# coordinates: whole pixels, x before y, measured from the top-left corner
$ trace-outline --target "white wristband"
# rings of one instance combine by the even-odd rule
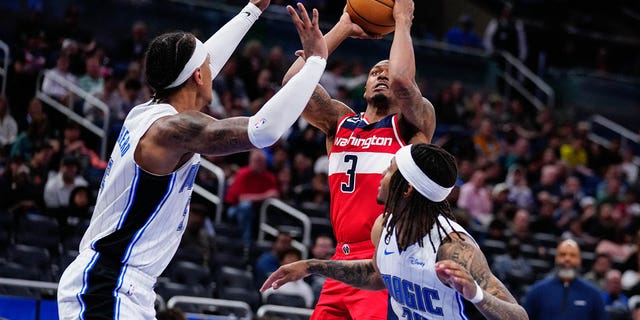
[[[484,297],[484,294],[482,289],[477,282],[474,281],[474,282],[476,286],[476,293],[474,297],[467,300],[474,304],[478,303],[482,301]]]

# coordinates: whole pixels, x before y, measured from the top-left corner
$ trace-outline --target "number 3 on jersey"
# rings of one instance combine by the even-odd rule
[[[348,182],[341,182],[341,191],[346,193],[350,193],[355,190],[356,174],[356,168],[358,157],[355,155],[348,155],[350,154],[344,156],[344,162],[350,163],[350,167],[345,173],[348,178]]]

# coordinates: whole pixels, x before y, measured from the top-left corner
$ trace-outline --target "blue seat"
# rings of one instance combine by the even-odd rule
[[[274,292],[268,295],[265,302],[268,304],[293,307],[302,308],[306,308],[306,303],[304,298],[300,295],[288,294]]]
[[[36,280],[40,280],[40,275],[35,269],[28,268],[23,265],[16,263],[12,262],[8,262],[0,265],[0,277],[11,278],[15,279]]]
[[[36,300],[28,298],[8,297],[4,297],[0,296],[0,316],[9,319],[36,319]]]
[[[56,251],[61,241],[58,221],[53,218],[36,214],[29,214],[19,221],[19,231],[15,233],[16,243],[18,243],[46,248],[52,251]]]
[[[202,291],[203,296],[212,296],[213,291],[216,286],[213,282],[208,268],[188,261],[177,261],[171,265],[169,274],[171,282],[183,284],[195,287]]]
[[[175,296],[187,296],[202,297],[206,297],[201,288],[199,287],[177,283],[169,282],[158,282],[156,288],[156,292],[166,301]]]
[[[57,301],[49,300],[41,300],[40,303],[40,307],[39,320],[58,320],[58,306]]]
[[[40,273],[39,280],[46,281],[50,281],[52,280],[51,276],[52,264],[51,258],[48,249],[20,244],[17,244],[9,248],[9,257],[12,262],[19,264],[31,270],[34,270]]]

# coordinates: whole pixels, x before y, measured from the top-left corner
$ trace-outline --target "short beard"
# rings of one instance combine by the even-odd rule
[[[372,95],[371,102],[372,106],[376,108],[378,112],[383,111],[386,113],[387,110],[388,112],[389,106],[389,98],[383,94],[379,93]]]
[[[578,274],[579,271],[577,267],[571,268],[566,268],[561,266],[557,266],[555,270],[555,273],[558,277],[559,278],[563,280],[569,280],[569,281],[574,279],[577,278]]]

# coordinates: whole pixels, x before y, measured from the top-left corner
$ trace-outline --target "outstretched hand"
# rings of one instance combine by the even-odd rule
[[[444,260],[436,262],[435,270],[438,277],[442,283],[451,287],[464,296],[468,300],[472,299],[476,293],[476,286],[475,281],[469,272],[469,271],[457,263],[451,260]]]
[[[290,5],[286,7],[299,34],[304,53],[303,57],[318,56],[326,59],[328,56],[328,49],[322,33],[319,28],[319,15],[317,9],[312,10],[313,19],[310,19],[305,7],[302,3],[297,3],[297,7],[300,12],[300,14]]]
[[[269,6],[270,2],[270,0],[250,0],[250,2],[257,6],[261,11],[264,11]]]
[[[289,282],[296,281],[305,277],[311,274],[307,272],[307,264],[305,260],[301,260],[282,266],[277,270],[271,274],[261,287],[259,292],[263,292],[270,288],[277,289],[283,285]]]

